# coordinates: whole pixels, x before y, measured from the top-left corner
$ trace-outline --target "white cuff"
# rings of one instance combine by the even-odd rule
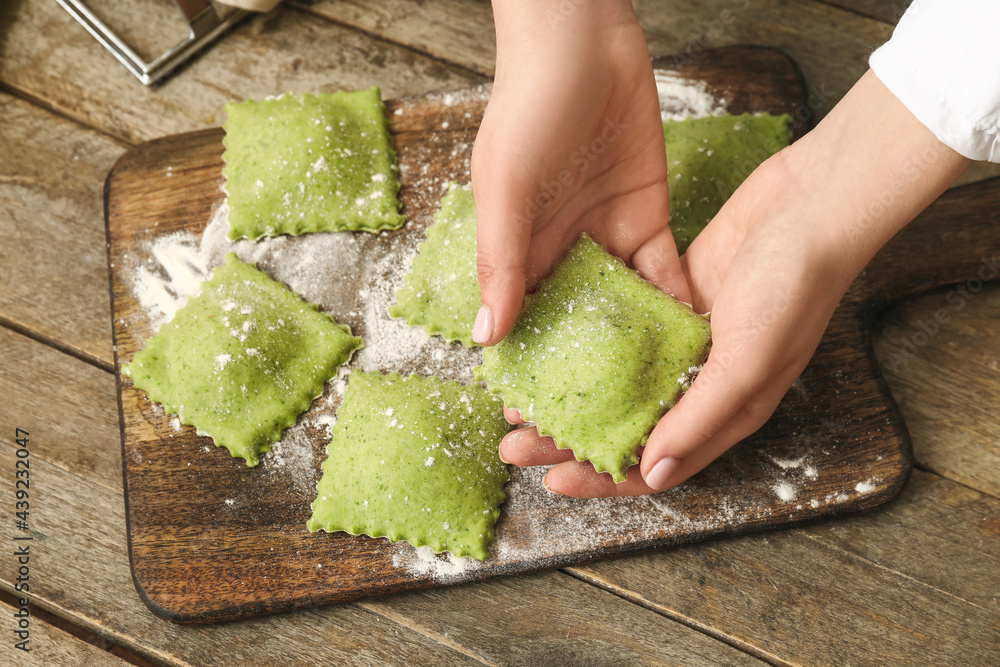
[[[900,20],[891,39],[871,55],[869,63],[874,73],[905,106],[946,145],[969,159],[1000,162],[1000,3],[995,0],[916,0]]]

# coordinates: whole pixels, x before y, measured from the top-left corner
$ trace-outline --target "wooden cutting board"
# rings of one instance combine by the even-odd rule
[[[980,254],[972,231],[936,229],[941,218],[974,209],[966,193],[986,190],[978,185],[945,196],[954,206],[937,205],[875,260],[840,306],[813,361],[766,426],[693,479],[670,492],[643,498],[578,500],[548,495],[541,487],[541,470],[513,470],[490,560],[472,565],[420,552],[405,544],[343,534],[309,533],[305,526],[329,435],[325,426],[341,400],[336,381],[287,434],[277,452],[252,469],[154,406],[119,370],[154,332],[150,314],[137,299],[136,272],[143,266],[156,273],[158,243],[182,237],[196,245],[221,203],[222,129],[214,129],[152,140],[125,153],[108,176],[105,193],[130,561],[137,591],[155,614],[176,622],[207,623],[532,570],[859,513],[888,502],[902,490],[912,465],[907,433],[872,357],[870,332],[874,314],[896,295],[964,280],[974,274]],[[390,322],[383,311],[408,257],[414,254],[448,181],[468,182],[469,157],[489,92],[485,88],[389,101],[387,107],[401,169],[403,210],[410,222],[400,231],[380,234],[314,235],[239,246],[240,251],[366,338],[371,355],[353,360],[352,367],[443,375],[468,381],[480,355]],[[791,113],[797,138],[808,129],[809,109],[805,85],[795,64],[779,51],[734,46],[707,52],[699,58],[657,60],[657,68],[705,85],[731,112]],[[304,277],[292,266],[327,253],[329,243],[336,243],[318,275]],[[996,210],[999,187],[987,190]]]

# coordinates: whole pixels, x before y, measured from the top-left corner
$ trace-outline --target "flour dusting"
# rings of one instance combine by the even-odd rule
[[[858,483],[855,487],[855,491],[860,494],[866,494],[870,493],[875,490],[877,486],[874,481],[875,480],[870,479]]]
[[[788,502],[794,500],[797,496],[797,491],[794,485],[787,482],[780,482],[773,487],[773,489],[776,495],[783,501]]]
[[[783,470],[794,469],[801,467],[805,460],[805,455],[796,459],[783,459],[775,457],[771,457],[771,460]]]
[[[726,114],[726,99],[717,99],[708,89],[704,82],[688,80],[666,72],[658,71],[654,75],[660,104],[662,120],[680,120],[691,117],[698,118]]]
[[[438,555],[430,547],[424,546],[416,548],[405,542],[400,542],[393,545],[394,550],[392,560],[394,567],[406,569],[410,574],[418,576],[430,576],[435,582],[444,583],[465,580],[470,573],[483,568],[483,563],[471,557],[456,557],[448,551]]]
[[[196,292],[201,282],[209,276],[210,272],[200,254],[198,239],[189,232],[181,231],[159,238],[150,245],[148,261],[133,268],[132,277],[134,294],[142,307],[148,312],[153,326],[158,329],[160,325],[172,319],[177,310],[183,306],[188,296]]]

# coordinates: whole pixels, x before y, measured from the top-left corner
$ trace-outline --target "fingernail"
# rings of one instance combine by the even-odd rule
[[[510,464],[510,462],[506,460],[503,456],[502,450],[502,446],[501,446],[499,447],[498,448],[498,456],[501,461],[505,464]]]
[[[662,490],[665,486],[669,479],[677,469],[680,463],[679,459],[672,457],[665,457],[656,463],[645,478],[646,484],[651,488],[655,490]]]
[[[482,305],[477,314],[474,325],[472,335],[473,341],[482,345],[489,341],[492,336],[494,326],[493,317],[490,309],[486,306]]]
[[[554,492],[550,489],[548,484],[547,473],[546,474],[543,478],[542,483],[545,490],[547,492],[551,495],[555,495],[555,492]]]

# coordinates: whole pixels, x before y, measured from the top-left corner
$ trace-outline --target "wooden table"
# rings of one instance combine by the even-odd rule
[[[901,497],[884,509],[860,518],[527,575],[215,626],[185,628],[157,619],[143,606],[132,585],[127,557],[101,188],[108,169],[129,146],[149,138],[216,125],[224,101],[285,92],[381,86],[386,97],[465,87],[490,78],[495,54],[490,7],[471,0],[298,1],[244,23],[164,85],[151,91],[140,86],[52,0],[14,1],[0,6],[0,414],[2,545],[0,549],[0,664],[399,664],[718,664],[766,662],[780,664],[1000,664],[1000,295],[995,285],[984,288],[932,336],[920,336],[948,296],[941,292],[900,303],[888,311],[876,347],[913,439],[917,468]],[[779,47],[799,62],[809,83],[817,117],[824,115],[866,69],[867,55],[889,36],[902,5],[880,0],[776,0],[679,2],[636,2],[653,56],[741,42]],[[31,433],[30,655],[13,649],[16,578],[14,496],[17,427]],[[153,12],[148,20],[125,20],[131,37],[149,44],[169,15]],[[996,167],[977,165],[961,180],[966,183],[999,173]],[[164,5],[93,0],[102,9]]]

